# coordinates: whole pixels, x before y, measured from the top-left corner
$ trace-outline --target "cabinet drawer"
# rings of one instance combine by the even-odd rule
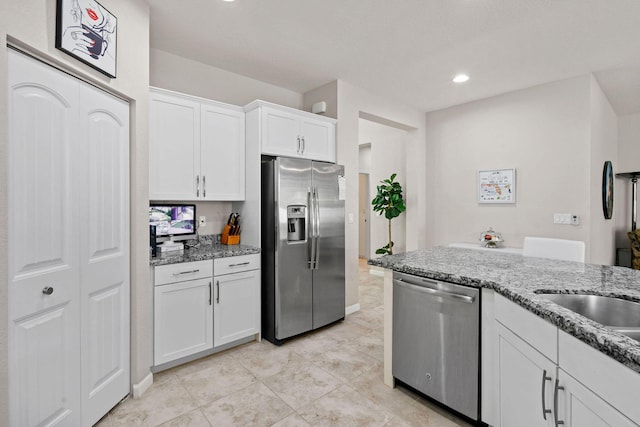
[[[246,255],[222,258],[218,258],[214,260],[214,271],[216,276],[252,270],[260,269],[261,265],[261,254],[252,254],[250,255]]]
[[[558,331],[557,327],[541,318],[515,303],[500,295],[496,294],[494,303],[495,311],[495,319],[505,326],[556,364],[558,357]]]
[[[159,266],[155,267],[155,272],[154,285],[156,286],[165,284],[210,277],[213,277],[213,264],[211,260],[206,260],[202,261],[199,261]]]

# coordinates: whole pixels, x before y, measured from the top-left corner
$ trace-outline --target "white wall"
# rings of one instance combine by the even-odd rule
[[[371,145],[368,141],[367,143],[361,143],[359,146],[359,172],[362,173],[366,173],[366,174],[370,173],[371,167]]]
[[[240,106],[245,105],[254,100],[259,99],[294,108],[302,108],[302,94],[285,89],[192,60],[156,49],[150,49],[150,84],[153,86]]]
[[[433,245],[444,245],[454,242],[477,242],[481,232],[490,226],[504,235],[505,246],[522,247],[524,236],[543,236],[586,241],[588,262],[612,264],[614,260],[613,222],[603,220],[600,195],[603,161],[617,159],[616,138],[616,116],[593,76],[587,75],[518,91],[427,114],[427,144],[430,164],[428,217],[434,217],[429,227]],[[515,168],[517,172],[516,204],[490,205],[477,203],[477,171],[481,170]],[[580,215],[580,226],[553,224],[553,213],[570,213]]]
[[[375,95],[346,82],[339,80],[304,94],[304,105],[309,106],[318,101],[328,101],[328,113],[335,110],[338,121],[337,128],[337,161],[345,166],[345,175],[347,182],[346,201],[345,206],[347,214],[353,214],[355,222],[345,224],[346,244],[346,305],[350,306],[358,303],[358,224],[356,220],[358,211],[358,201],[359,121],[361,117],[380,122],[394,125],[408,130],[405,143],[407,151],[412,154],[407,159],[406,197],[407,201],[406,224],[413,232],[407,237],[406,250],[412,250],[424,246],[426,233],[423,219],[425,208],[425,174],[424,113],[416,109],[386,98]],[[330,105],[331,99],[336,100]]]
[[[0,39],[4,42],[8,41],[101,87],[131,99],[131,146],[130,150],[131,172],[131,293],[132,315],[131,320],[132,358],[131,373],[133,382],[139,381],[148,374],[151,363],[151,315],[150,282],[148,260],[148,73],[149,17],[148,4],[143,0],[102,0],[101,4],[118,17],[118,48],[117,79],[110,79],[55,48],[56,1],[35,0],[26,2],[8,1],[0,2]],[[8,425],[7,377],[7,247],[6,234],[0,237],[0,313],[4,313],[0,318],[0,425]],[[0,228],[7,229],[7,147],[8,143],[7,120],[7,88],[8,84],[6,47],[0,50],[0,172]]]
[[[605,220],[602,205],[602,174],[604,162],[608,160],[612,162],[614,174],[617,170],[618,138],[617,131],[618,121],[615,113],[595,78],[591,76],[591,117],[590,188],[590,231],[589,235],[590,243],[590,262],[599,264],[614,265],[616,260],[615,223],[615,210],[612,215],[612,219]],[[614,185],[614,208],[616,203],[615,196],[615,182]]]
[[[432,194],[426,215],[434,217],[431,228],[432,244],[445,245],[454,242],[476,242],[481,232],[490,226],[504,235],[505,246],[522,247],[524,236],[544,236],[588,241],[589,219],[590,95],[590,77],[586,76],[531,88],[427,114],[427,150],[434,158],[429,186]],[[516,204],[492,205],[477,203],[477,170],[515,168],[517,173]],[[553,225],[553,212],[579,214],[582,220],[581,226]]]
[[[404,130],[395,128],[360,118],[359,137],[361,142],[370,142],[370,169],[369,192],[371,200],[375,195],[380,181],[389,178],[392,173],[397,173],[396,179],[405,190],[407,181],[406,168],[406,157],[405,140],[408,133]],[[369,252],[371,257],[381,257],[374,252],[388,243],[388,220],[372,210],[369,201],[370,213],[370,245]],[[403,214],[392,220],[392,239],[394,243],[393,253],[406,252],[406,214]]]

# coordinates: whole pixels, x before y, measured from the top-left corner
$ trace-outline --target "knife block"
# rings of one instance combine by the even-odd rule
[[[229,235],[230,227],[229,225],[225,225],[225,226],[222,233],[221,239],[221,243],[227,245],[235,245],[240,243],[240,235]]]

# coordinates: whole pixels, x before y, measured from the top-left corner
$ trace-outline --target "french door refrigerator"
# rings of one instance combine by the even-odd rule
[[[345,315],[345,262],[343,165],[282,157],[270,158],[264,157],[262,165],[262,336],[271,342],[278,345],[287,339],[343,319]]]

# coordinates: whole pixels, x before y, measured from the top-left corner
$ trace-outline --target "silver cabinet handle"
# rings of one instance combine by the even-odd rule
[[[199,175],[196,175],[196,197],[199,197],[200,182]]]
[[[249,262],[242,262],[244,263],[230,264],[229,263],[229,267],[235,267],[239,266],[248,265],[251,263]]]
[[[42,290],[42,293],[45,295],[50,295],[52,294],[54,290],[53,287],[49,286],[45,286]]]
[[[203,197],[207,198],[206,197],[206,176],[204,176],[202,177],[203,187]]]
[[[546,415],[552,413],[551,409],[546,409],[545,393],[546,381],[550,381],[553,379],[549,376],[547,376],[547,371],[545,370],[543,371],[542,380],[542,395],[541,397],[542,401],[542,405],[543,419],[546,420]]]
[[[209,282],[209,305],[212,305],[212,282]]]
[[[173,273],[174,276],[177,276],[185,274],[191,274],[196,273],[200,271],[199,269],[194,269],[196,270],[185,271],[181,272]]]
[[[302,144],[302,151],[301,149],[303,156],[306,148],[306,144],[304,136],[301,138]]]
[[[301,139],[299,135],[297,138],[297,154],[301,154]]]
[[[216,281],[217,292],[216,303],[219,304],[220,300],[220,286],[219,281],[220,280]]]
[[[554,421],[556,426],[563,425],[565,424],[564,421],[558,420],[558,391],[560,390],[564,390],[564,386],[559,386],[559,381],[557,378],[555,382],[554,397]]]

